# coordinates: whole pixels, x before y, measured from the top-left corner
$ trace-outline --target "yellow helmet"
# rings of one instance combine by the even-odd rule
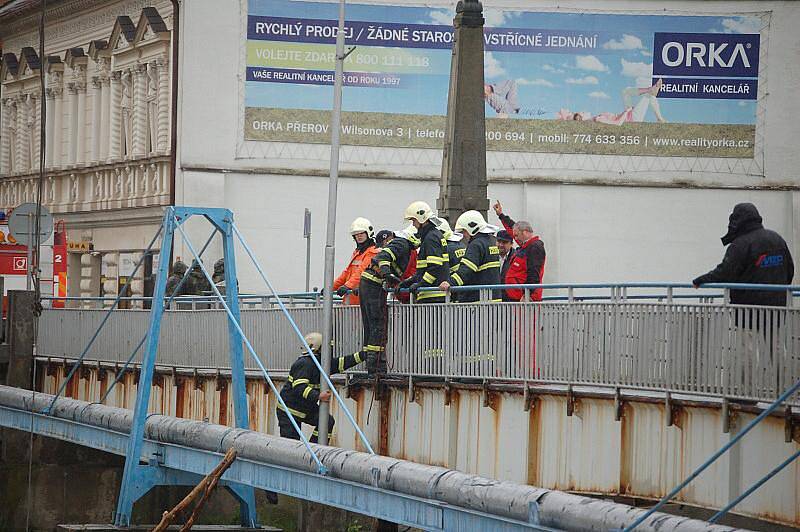
[[[350,230],[351,235],[355,235],[359,233],[366,232],[370,238],[374,238],[374,229],[371,223],[368,219],[362,217],[358,217],[351,223]]]
[[[469,235],[473,236],[479,232],[479,231],[487,226],[487,223],[480,212],[473,210],[469,210],[460,215],[455,224],[455,231],[460,231],[465,230]]]
[[[421,224],[424,223],[434,216],[433,212],[429,204],[423,201],[414,201],[406,208],[404,219],[407,220],[415,220]]]
[[[317,332],[312,332],[307,334],[304,338],[306,342],[312,351],[316,353],[320,351],[322,345],[323,339],[321,333]]]

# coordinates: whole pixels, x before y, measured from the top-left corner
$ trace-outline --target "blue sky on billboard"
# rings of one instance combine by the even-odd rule
[[[520,110],[518,118],[554,118],[560,109],[597,114],[603,112],[618,113],[624,111],[623,92],[632,87],[642,88],[652,85],[654,33],[696,33],[700,34],[759,33],[762,25],[760,16],[629,15],[585,13],[502,11],[486,9],[487,27],[526,33],[537,31],[579,32],[588,36],[597,36],[596,45],[586,50],[567,49],[535,52],[490,50],[484,56],[486,83],[494,84],[513,79],[516,83]],[[346,111],[382,112],[441,115],[446,113],[449,69],[437,69],[429,74],[404,74],[403,88],[346,87],[343,93],[343,106]],[[667,121],[684,123],[755,124],[756,101],[743,99],[660,98],[661,112]],[[330,109],[333,89],[329,86],[247,81],[246,105],[250,107],[273,107],[315,109]],[[421,24],[443,26],[451,24],[454,11],[445,9],[369,5],[347,2],[347,20],[384,24]],[[338,4],[286,0],[249,0],[249,16],[336,20]],[[417,48],[415,52],[432,58],[436,64],[449,64],[450,50]],[[495,115],[487,105],[487,118]],[[645,120],[654,121],[655,117],[650,113]]]

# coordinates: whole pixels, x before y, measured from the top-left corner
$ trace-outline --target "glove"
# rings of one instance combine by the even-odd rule
[[[348,287],[343,285],[337,289],[336,294],[340,296],[340,297],[344,297],[348,292]]]
[[[352,294],[356,296],[360,295],[359,294],[359,290],[360,289],[356,288],[352,290]]]
[[[398,284],[398,288],[401,289],[407,288],[413,284],[414,282],[412,278],[409,278],[402,281]]]
[[[417,282],[418,283],[414,283],[409,286],[409,291],[416,294],[419,289],[422,285],[421,283]]]
[[[394,274],[391,273],[386,275],[386,281],[388,285],[395,286],[399,285],[403,282],[402,281],[399,277]]]

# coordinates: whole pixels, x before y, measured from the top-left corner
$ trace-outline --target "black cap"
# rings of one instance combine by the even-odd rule
[[[509,233],[505,230],[499,230],[496,236],[497,240],[508,242],[512,242],[514,240],[513,239]]]
[[[377,233],[375,240],[376,244],[380,247],[382,247],[384,243],[387,238],[393,235],[393,232],[389,230],[382,230]]]

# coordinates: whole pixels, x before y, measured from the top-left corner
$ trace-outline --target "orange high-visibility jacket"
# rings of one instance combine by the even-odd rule
[[[335,280],[333,286],[334,291],[344,285],[352,291],[358,288],[362,272],[369,266],[374,256],[378,253],[379,249],[374,245],[361,252],[356,248],[353,253],[350,261],[347,266]],[[358,305],[360,301],[358,296],[354,294],[350,294],[344,298],[346,303],[352,305]]]

